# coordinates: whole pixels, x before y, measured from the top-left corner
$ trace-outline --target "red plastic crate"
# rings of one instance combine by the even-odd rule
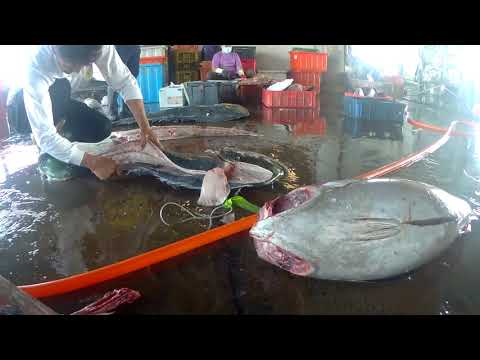
[[[320,115],[318,108],[312,109],[275,108],[271,108],[263,107],[263,122],[267,124],[272,124],[287,125],[295,136],[314,135],[318,135],[322,136],[325,134],[327,126],[325,117]]]
[[[290,51],[290,67],[293,72],[326,72],[327,70],[328,54],[326,53],[309,52],[297,51]]]
[[[213,62],[209,61],[201,61],[200,64],[199,71],[200,69],[200,79],[203,81],[208,80],[208,74],[211,70],[212,67],[211,64]]]
[[[291,76],[296,84],[297,83],[298,83],[302,85],[309,86],[313,86],[315,91],[319,93],[321,88],[321,79],[322,73],[302,72],[291,72]]]
[[[257,105],[261,103],[262,93],[262,88],[260,85],[254,84],[249,84],[245,85],[240,85],[239,88],[239,94],[242,104],[246,104]]]
[[[152,56],[148,57],[144,57],[140,58],[140,64],[164,64],[166,59],[166,57],[164,56]]]
[[[256,74],[256,59],[242,59],[241,61],[243,70],[245,71],[250,70],[254,71]]]
[[[314,91],[269,91],[264,88],[262,91],[262,103],[267,107],[295,108],[315,108],[317,101],[317,93]]]
[[[173,50],[180,50],[195,51],[199,51],[199,45],[174,45],[172,46]]]

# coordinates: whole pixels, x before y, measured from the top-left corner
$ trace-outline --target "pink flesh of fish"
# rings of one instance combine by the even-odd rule
[[[222,204],[227,198],[230,192],[230,188],[228,180],[232,175],[235,169],[235,164],[228,164],[223,168],[215,168],[208,171],[207,172],[203,179],[201,193],[197,203],[202,206],[216,206]]]
[[[162,150],[150,142],[142,149],[140,141],[140,133],[139,129],[127,130],[129,131],[113,132],[111,138],[112,142],[104,144],[96,149],[84,149],[87,151],[110,158],[121,165],[137,163],[145,163],[160,167],[170,168],[187,174],[203,176],[202,188],[198,204],[202,206],[216,206],[222,204],[230,194],[229,180],[239,183],[250,183],[269,180],[273,176],[271,172],[257,165],[238,162],[233,164],[225,163],[223,168],[216,168],[208,171],[187,169],[179,166],[170,160]],[[186,126],[158,126],[152,128],[159,140],[167,140],[199,136],[240,136],[244,135],[253,136],[259,136],[254,133],[240,129],[216,127]]]

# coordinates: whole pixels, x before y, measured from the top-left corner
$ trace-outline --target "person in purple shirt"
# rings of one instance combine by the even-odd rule
[[[214,55],[212,61],[212,71],[208,75],[208,80],[229,80],[245,76],[242,66],[240,58],[238,54],[232,51],[231,45],[221,45],[222,50]]]

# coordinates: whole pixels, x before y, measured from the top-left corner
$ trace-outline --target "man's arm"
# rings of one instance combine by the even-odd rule
[[[223,71],[224,70],[220,68],[220,57],[217,52],[217,54],[214,55],[212,59],[212,71],[218,73],[222,73]]]
[[[147,140],[153,143],[163,150],[164,149],[157,137],[152,130],[146,115],[143,100],[133,99],[131,100],[127,100],[126,103],[133,115],[136,120],[138,125],[141,130],[141,142],[142,146],[146,146]]]
[[[136,120],[138,125],[141,130],[145,130],[149,128],[149,122],[146,115],[143,100],[135,99],[131,99],[133,100],[127,100],[126,103],[128,106],[133,115]]]
[[[146,115],[141,91],[136,80],[130,72],[127,66],[124,64],[113,45],[105,45],[99,58],[97,59],[96,64],[102,74],[107,82],[115,91],[119,92],[122,97],[131,111],[141,131],[141,138],[144,146],[147,140],[153,141],[156,145],[161,147],[160,143],[151,129]]]
[[[33,69],[29,72],[27,84],[23,90],[24,100],[26,112],[32,129],[32,132],[36,142],[42,150],[61,161],[77,165],[81,165],[84,153],[69,141],[58,134],[57,130],[54,125],[51,101],[49,91],[49,84],[37,70]]]
[[[30,123],[35,140],[43,152],[47,153],[59,160],[64,162],[87,167],[98,177],[103,180],[109,177],[118,170],[116,164],[112,159],[91,155],[83,151],[66,139],[59,135],[54,125],[51,100],[50,98],[48,81],[36,69],[31,69],[28,76],[27,84],[24,88],[24,100],[26,112]]]

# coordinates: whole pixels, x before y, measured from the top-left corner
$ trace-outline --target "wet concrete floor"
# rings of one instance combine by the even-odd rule
[[[114,288],[128,287],[142,292],[142,299],[119,310],[120,314],[473,314],[480,313],[480,294],[476,285],[480,270],[479,226],[475,222],[470,233],[457,240],[453,246],[439,258],[410,274],[394,279],[376,282],[348,282],[326,281],[298,277],[271,265],[258,258],[248,233],[240,234],[121,278],[69,294],[41,300],[59,313],[70,313],[87,304]],[[112,182],[101,182],[92,177],[51,184],[43,182],[36,168],[37,152],[28,139],[14,138],[0,144],[0,274],[18,285],[29,284],[57,279],[95,269],[207,230],[208,221],[195,221],[166,227],[160,220],[159,211],[164,202],[173,201],[197,210],[195,202],[199,193],[172,189],[148,177]],[[254,131],[265,136],[258,138],[214,138],[171,141],[168,146],[178,151],[194,152],[231,146],[264,154],[279,160],[288,167],[288,174],[273,186],[242,191],[242,195],[257,205],[303,185],[353,177],[421,149],[438,139],[440,135],[412,128],[407,122],[401,127],[357,123],[342,117],[340,103],[324,98],[317,115],[307,111],[280,112],[257,108],[249,119],[222,124]],[[480,164],[474,139],[454,138],[432,156],[421,162],[398,172],[393,176],[431,183],[467,200],[475,208],[480,207]],[[441,110],[410,104],[409,117],[442,126],[457,118]],[[186,215],[176,209],[169,209],[167,217],[172,222]],[[241,210],[234,213],[237,219],[249,214]]]

